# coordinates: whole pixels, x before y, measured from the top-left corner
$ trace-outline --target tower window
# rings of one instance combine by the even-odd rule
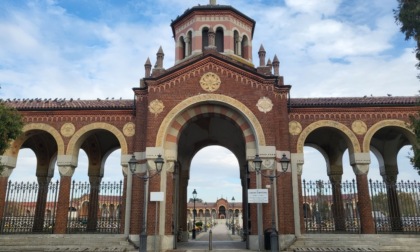
[[[209,42],[208,40],[208,36],[209,28],[205,27],[207,28],[203,28],[202,33],[202,50],[204,53],[204,48],[208,46]]]
[[[217,27],[216,34],[216,43],[217,51],[220,52],[224,52],[224,34],[223,29],[219,27],[218,29]]]

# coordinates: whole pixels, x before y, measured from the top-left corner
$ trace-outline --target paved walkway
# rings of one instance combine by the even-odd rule
[[[235,235],[232,235],[232,231],[228,229],[226,225],[222,224],[219,224],[206,232],[202,232],[198,234],[195,240],[189,239],[189,242],[182,242],[178,243],[178,247],[177,251],[209,251],[209,240],[210,230],[212,235],[212,250],[225,251],[247,251],[245,242],[243,242],[241,237],[235,233]]]

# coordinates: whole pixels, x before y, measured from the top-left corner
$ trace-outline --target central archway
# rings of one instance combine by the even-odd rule
[[[242,113],[245,109],[238,110],[232,107],[232,104],[227,104],[220,101],[201,101],[183,109],[177,114],[172,116],[171,123],[167,123],[168,129],[162,145],[166,151],[170,150],[176,153],[176,170],[174,188],[174,205],[179,206],[174,208],[172,215],[174,226],[178,231],[185,233],[184,238],[189,236],[185,234],[189,231],[188,223],[187,204],[190,195],[187,194],[190,176],[191,162],[196,153],[207,146],[214,145],[222,146],[231,151],[238,161],[238,167],[242,188],[241,192],[243,196],[247,192],[246,183],[246,175],[247,153],[254,153],[257,148],[260,141],[264,142],[264,136],[258,121],[251,122],[253,118],[249,118]],[[247,114],[254,118],[252,113]],[[245,219],[243,223],[249,223]],[[255,128],[256,123],[258,125],[256,130]],[[167,212],[165,216],[169,216]]]

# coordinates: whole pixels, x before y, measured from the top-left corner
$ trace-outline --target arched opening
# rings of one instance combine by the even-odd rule
[[[202,30],[202,52],[204,52],[204,50],[209,44],[209,39],[208,37],[209,29],[208,27],[204,27]]]
[[[227,222],[220,219],[232,218],[233,214],[228,215],[228,210],[232,211],[231,206],[235,201],[235,208],[242,212],[243,204],[242,200],[246,189],[244,180],[246,172],[246,139],[253,143],[254,138],[245,138],[243,129],[238,124],[239,118],[231,119],[229,111],[232,109],[225,107],[214,110],[212,105],[204,105],[212,108],[205,109],[206,113],[200,113],[188,119],[179,129],[177,158],[178,164],[177,174],[179,179],[179,188],[175,188],[180,200],[180,209],[175,212],[176,218],[175,223],[179,223],[177,229],[185,233],[194,230],[194,223],[201,222],[210,226],[217,224],[221,228],[227,228]],[[215,209],[217,213],[208,219],[204,213],[204,209]],[[236,219],[238,231],[243,228],[242,220]],[[183,195],[188,195],[184,199],[187,203],[187,209],[183,209]],[[187,215],[188,211],[194,213],[194,204],[198,215]],[[194,189],[197,193],[195,202],[192,193]],[[216,113],[210,111],[223,111],[223,113]],[[241,242],[239,246],[243,247],[246,245]],[[193,111],[202,111],[199,107]],[[188,237],[194,237],[191,232]]]
[[[248,37],[245,35],[244,35],[241,42],[241,56],[244,58],[248,60],[250,57],[250,51]]]
[[[179,51],[181,60],[182,59],[184,59],[186,57],[185,52],[186,45],[185,41],[183,37],[180,37],[179,41],[180,45],[180,49]]]
[[[223,28],[219,27],[216,30],[215,39],[216,47],[218,52],[224,52],[224,33]]]

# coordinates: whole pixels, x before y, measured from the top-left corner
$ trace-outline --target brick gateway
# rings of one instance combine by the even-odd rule
[[[136,241],[141,227],[144,180],[130,174],[127,162],[134,154],[138,162],[137,173],[142,174],[148,165],[152,170],[156,156],[162,154],[165,160],[164,172],[149,180],[148,191],[164,191],[165,199],[157,210],[158,223],[147,221],[148,239],[153,239],[155,225],[158,225],[159,244],[162,249],[172,249],[176,230],[187,230],[187,192],[190,164],[194,153],[209,145],[221,145],[231,150],[238,159],[241,179],[244,199],[248,188],[254,189],[269,183],[268,179],[255,173],[252,161],[257,153],[263,160],[263,172],[278,168],[278,161],[284,153],[291,159],[290,169],[275,180],[276,203],[262,206],[262,218],[258,219],[256,205],[243,203],[241,208],[249,212],[244,214],[249,248],[257,248],[258,230],[269,228],[271,207],[275,207],[276,223],[281,243],[305,232],[306,212],[314,210],[303,196],[302,169],[304,163],[303,146],[312,146],[319,150],[327,161],[333,199],[332,210],[336,218],[332,231],[348,232],[340,220],[345,211],[341,187],[342,155],[347,149],[356,178],[354,196],[362,234],[372,234],[376,232],[367,176],[372,151],[379,160],[381,173],[389,187],[385,190],[390,208],[390,216],[396,220],[402,219],[395,183],[398,175],[397,153],[403,146],[415,144],[415,136],[407,125],[410,116],[415,115],[420,108],[415,97],[305,98],[290,98],[291,85],[284,85],[277,56],[267,61],[264,46],[259,47],[259,65],[254,67],[252,56],[252,43],[255,21],[231,6],[217,5],[212,0],[209,4],[190,8],[171,23],[176,45],[176,61],[174,67],[163,69],[164,52],[161,47],[157,53],[156,63],[153,68],[149,58],[145,64],[145,76],[134,90],[135,100],[54,100],[28,99],[21,101],[4,101],[8,105],[17,108],[25,118],[24,135],[12,143],[12,147],[2,155],[2,161],[6,168],[0,176],[0,219],[6,219],[8,178],[15,168],[20,148],[31,148],[37,156],[36,174],[38,180],[34,222],[31,232],[43,232],[44,219],[47,215],[48,189],[55,163],[58,165],[61,178],[58,186],[54,225],[47,231],[57,234],[69,233],[72,176],[78,164],[78,153],[81,148],[87,153],[89,160],[89,205],[85,207],[89,232],[98,231],[97,221],[100,201],[99,191],[105,160],[109,153],[116,149],[121,149],[121,164],[124,175],[121,200],[118,205],[121,221],[118,230]],[[148,203],[147,220],[155,220],[156,204]],[[391,231],[402,232],[398,223],[392,226]]]

